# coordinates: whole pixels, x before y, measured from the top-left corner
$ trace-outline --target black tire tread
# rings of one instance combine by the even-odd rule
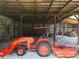
[[[21,56],[25,55],[26,51],[26,46],[22,44],[17,47],[16,52],[18,56]],[[23,54],[21,55],[19,55],[17,51],[18,51],[19,48],[22,48],[23,50]]]

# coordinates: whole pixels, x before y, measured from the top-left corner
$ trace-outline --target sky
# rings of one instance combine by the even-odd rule
[[[69,18],[72,18],[77,20],[77,18],[76,17],[78,17],[78,15],[74,15],[69,17]],[[75,17],[75,16],[77,16]]]

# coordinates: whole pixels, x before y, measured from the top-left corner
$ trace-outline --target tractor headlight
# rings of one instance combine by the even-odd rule
[[[2,52],[0,52],[0,56],[4,56],[4,53]]]

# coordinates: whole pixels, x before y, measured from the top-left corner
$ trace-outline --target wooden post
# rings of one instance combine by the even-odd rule
[[[21,38],[23,35],[22,36],[23,33],[23,29],[22,31],[23,23],[23,16],[21,16]]]
[[[55,40],[56,30],[56,16],[54,16],[54,37],[53,41],[55,44]]]
[[[13,35],[14,34],[13,38],[15,38],[15,29],[16,31],[15,26],[15,20],[13,20],[13,33],[14,31]]]

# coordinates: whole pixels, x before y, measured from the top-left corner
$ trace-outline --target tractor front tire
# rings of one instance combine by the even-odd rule
[[[51,48],[49,43],[47,42],[42,42],[38,44],[37,48],[37,52],[39,56],[44,57],[49,56],[51,52]]]
[[[25,55],[26,51],[26,46],[22,44],[21,46],[20,44],[16,50],[16,52],[18,56],[22,56]]]

